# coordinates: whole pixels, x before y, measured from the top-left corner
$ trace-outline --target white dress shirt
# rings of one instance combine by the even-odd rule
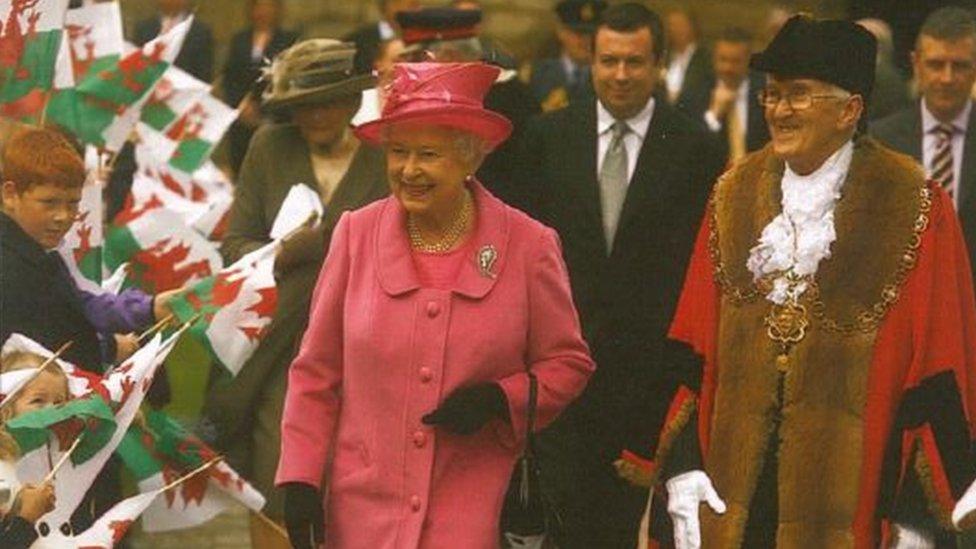
[[[654,112],[655,101],[652,96],[646,105],[637,115],[624,121],[630,130],[623,139],[628,161],[627,172],[628,185],[632,178],[635,170],[638,158]],[[597,100],[597,123],[598,139],[597,162],[597,174],[599,174],[602,168],[603,161],[612,139],[612,126],[616,120],[610,112],[603,106],[601,102]]]
[[[972,104],[970,99],[962,111],[951,123],[955,128],[952,140],[953,170],[953,178],[951,194],[958,207],[959,186],[961,175],[965,141]],[[931,162],[937,150],[939,138],[931,131],[941,123],[928,109],[923,99],[921,105],[922,130],[923,134],[922,148],[923,164],[927,175],[930,175]]]
[[[396,33],[391,24],[384,20],[380,20],[377,24],[380,38],[381,41],[386,41],[394,39],[396,37]]]
[[[743,132],[748,132],[748,109],[749,95],[751,92],[749,88],[749,80],[747,76],[740,85],[738,89],[735,103],[733,107],[735,115],[738,119]],[[710,111],[706,111],[704,118],[709,129],[714,133],[719,132],[722,128],[724,121],[719,119]]]
[[[680,94],[691,59],[697,48],[697,44],[690,44],[683,52],[673,55],[670,60],[666,72],[666,84],[669,97],[673,101]]]

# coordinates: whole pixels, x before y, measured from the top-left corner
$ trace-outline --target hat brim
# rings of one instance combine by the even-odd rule
[[[354,76],[340,82],[281,97],[270,96],[264,99],[263,106],[268,109],[276,111],[301,105],[322,104],[338,99],[359,94],[365,90],[375,87],[377,79],[373,74],[364,74]]]
[[[362,124],[354,129],[356,135],[362,140],[373,145],[382,145],[384,140],[384,129],[393,125],[404,122],[420,123],[438,126],[444,126],[473,134],[483,139],[492,151],[509,137],[512,131],[512,124],[508,119],[498,113],[480,108],[461,105],[452,105],[437,108],[423,109],[393,115]]]

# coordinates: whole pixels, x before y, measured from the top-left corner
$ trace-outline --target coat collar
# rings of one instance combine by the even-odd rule
[[[475,230],[468,238],[472,239],[470,256],[463,264],[452,289],[456,293],[474,299],[480,299],[488,294],[503,271],[506,263],[509,237],[509,217],[504,204],[492,195],[477,181],[468,184],[474,198],[477,215]],[[376,255],[378,259],[377,271],[380,284],[386,293],[395,296],[421,288],[420,283],[413,260],[413,254],[406,229],[406,212],[395,197],[389,197],[382,208],[375,236]],[[488,269],[492,276],[484,273],[477,257],[483,252],[487,253],[494,248],[494,260]]]
[[[39,265],[44,263],[47,259],[48,255],[46,251],[35,241],[11,218],[6,213],[0,212],[0,241],[6,247],[8,247],[32,263]]]

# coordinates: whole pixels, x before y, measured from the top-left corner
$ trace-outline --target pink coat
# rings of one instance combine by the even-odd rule
[[[538,425],[545,426],[582,391],[595,368],[581,333],[556,232],[497,200],[479,185],[472,184],[478,215],[473,250],[493,245],[498,257],[486,276],[473,258],[462,266],[453,290],[421,288],[415,271],[402,206],[391,197],[345,215],[338,223],[313,298],[309,325],[291,368],[282,424],[282,449],[276,483],[301,482],[320,487],[330,454],[335,454],[325,479],[330,488],[326,500],[327,547],[376,549],[431,547],[495,548],[498,543],[498,522],[506,488],[524,437],[528,386],[526,367],[531,367],[539,379]],[[472,436],[457,436],[422,425],[421,419],[458,387],[496,380],[507,394],[512,427],[497,420]]]

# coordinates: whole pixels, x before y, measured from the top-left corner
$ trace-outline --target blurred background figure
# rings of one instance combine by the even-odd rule
[[[475,31],[482,45],[483,53],[483,60],[488,63],[509,70],[513,70],[518,68],[518,62],[514,56],[498,41],[482,32],[484,24],[488,15],[483,8],[482,2],[475,0],[454,0],[450,2],[449,7],[460,10],[478,10],[482,12],[482,21],[475,25]]]
[[[371,70],[379,52],[380,43],[399,37],[400,28],[395,15],[402,11],[411,11],[419,9],[420,5],[419,0],[378,0],[377,4],[381,17],[379,21],[362,26],[353,32],[343,37],[343,41],[354,42],[357,52],[355,62],[355,67],[358,72],[365,72]]]
[[[562,0],[555,6],[559,21],[556,32],[560,47],[560,57],[539,60],[532,64],[529,72],[528,83],[537,101],[545,112],[559,109],[593,94],[590,67],[592,59],[592,36],[596,23],[607,4],[604,0]]]
[[[792,1],[778,1],[771,4],[768,9],[761,39],[763,45],[767,44],[780,30],[789,18],[796,14],[797,10]]]
[[[227,134],[230,166],[234,174],[238,172],[253,133],[261,122],[260,95],[263,87],[258,84],[262,67],[279,53],[292,45],[298,37],[298,33],[280,28],[284,10],[282,0],[248,0],[247,7],[250,26],[233,36],[223,74],[224,100],[228,105],[240,108],[240,115]]]
[[[225,453],[229,461],[267,498],[264,514],[279,521],[284,517],[282,495],[272,484],[280,448],[280,425],[288,368],[308,319],[312,291],[336,222],[344,211],[358,208],[387,194],[383,152],[361,144],[349,128],[350,121],[359,108],[362,91],[375,85],[373,76],[353,71],[354,46],[331,39],[312,39],[294,45],[275,58],[269,90],[263,95],[266,108],[287,118],[289,122],[264,126],[257,131],[244,159],[238,179],[227,235],[220,250],[227,265],[270,242],[270,231],[286,196],[294,185],[303,183],[317,191],[326,215],[318,225],[303,228],[285,239],[274,263],[278,294],[277,308],[265,338],[235,379],[215,368],[202,414],[215,426],[215,446]],[[251,520],[251,535],[254,548],[287,547],[276,533],[259,520]]]
[[[665,82],[668,103],[680,108],[683,102],[687,101],[686,91],[698,88],[711,78],[711,63],[709,51],[700,43],[699,28],[697,21],[691,11],[686,9],[676,9],[667,14],[665,24],[668,53]]]
[[[874,35],[878,43],[878,48],[875,86],[867,106],[867,116],[870,121],[882,118],[907,107],[911,104],[908,86],[901,74],[897,69],[894,63],[894,46],[892,32],[890,26],[881,19],[873,18],[867,18],[856,21]]]
[[[213,34],[209,26],[202,22],[199,18],[195,18],[183,43],[182,48],[174,64],[200,80],[210,82],[213,78],[214,56],[214,41]],[[167,32],[190,15],[191,7],[190,0],[156,0],[157,15],[137,24],[134,39],[136,44],[141,46],[163,33]]]
[[[769,141],[769,133],[764,117],[764,110],[758,102],[757,95],[765,84],[765,77],[760,73],[750,70],[748,65],[752,52],[753,36],[747,31],[738,27],[729,27],[722,31],[713,46],[712,60],[714,76],[701,84],[688,88],[685,94],[686,100],[680,107],[697,120],[703,120],[709,130],[719,138],[719,148],[723,158],[730,162],[734,161],[763,146]]]
[[[404,61],[475,62],[484,60],[485,54],[483,45],[477,34],[477,27],[481,20],[482,13],[477,10],[466,10],[450,8],[427,8],[418,11],[402,12],[397,15],[398,22],[403,31],[403,39],[406,46],[403,56]],[[510,204],[518,191],[515,156],[527,122],[534,115],[540,113],[540,108],[527,85],[517,78],[515,70],[503,70],[486,95],[484,102],[486,108],[504,116],[513,124],[514,130],[510,138],[487,156],[476,174],[480,182],[496,196]]]

